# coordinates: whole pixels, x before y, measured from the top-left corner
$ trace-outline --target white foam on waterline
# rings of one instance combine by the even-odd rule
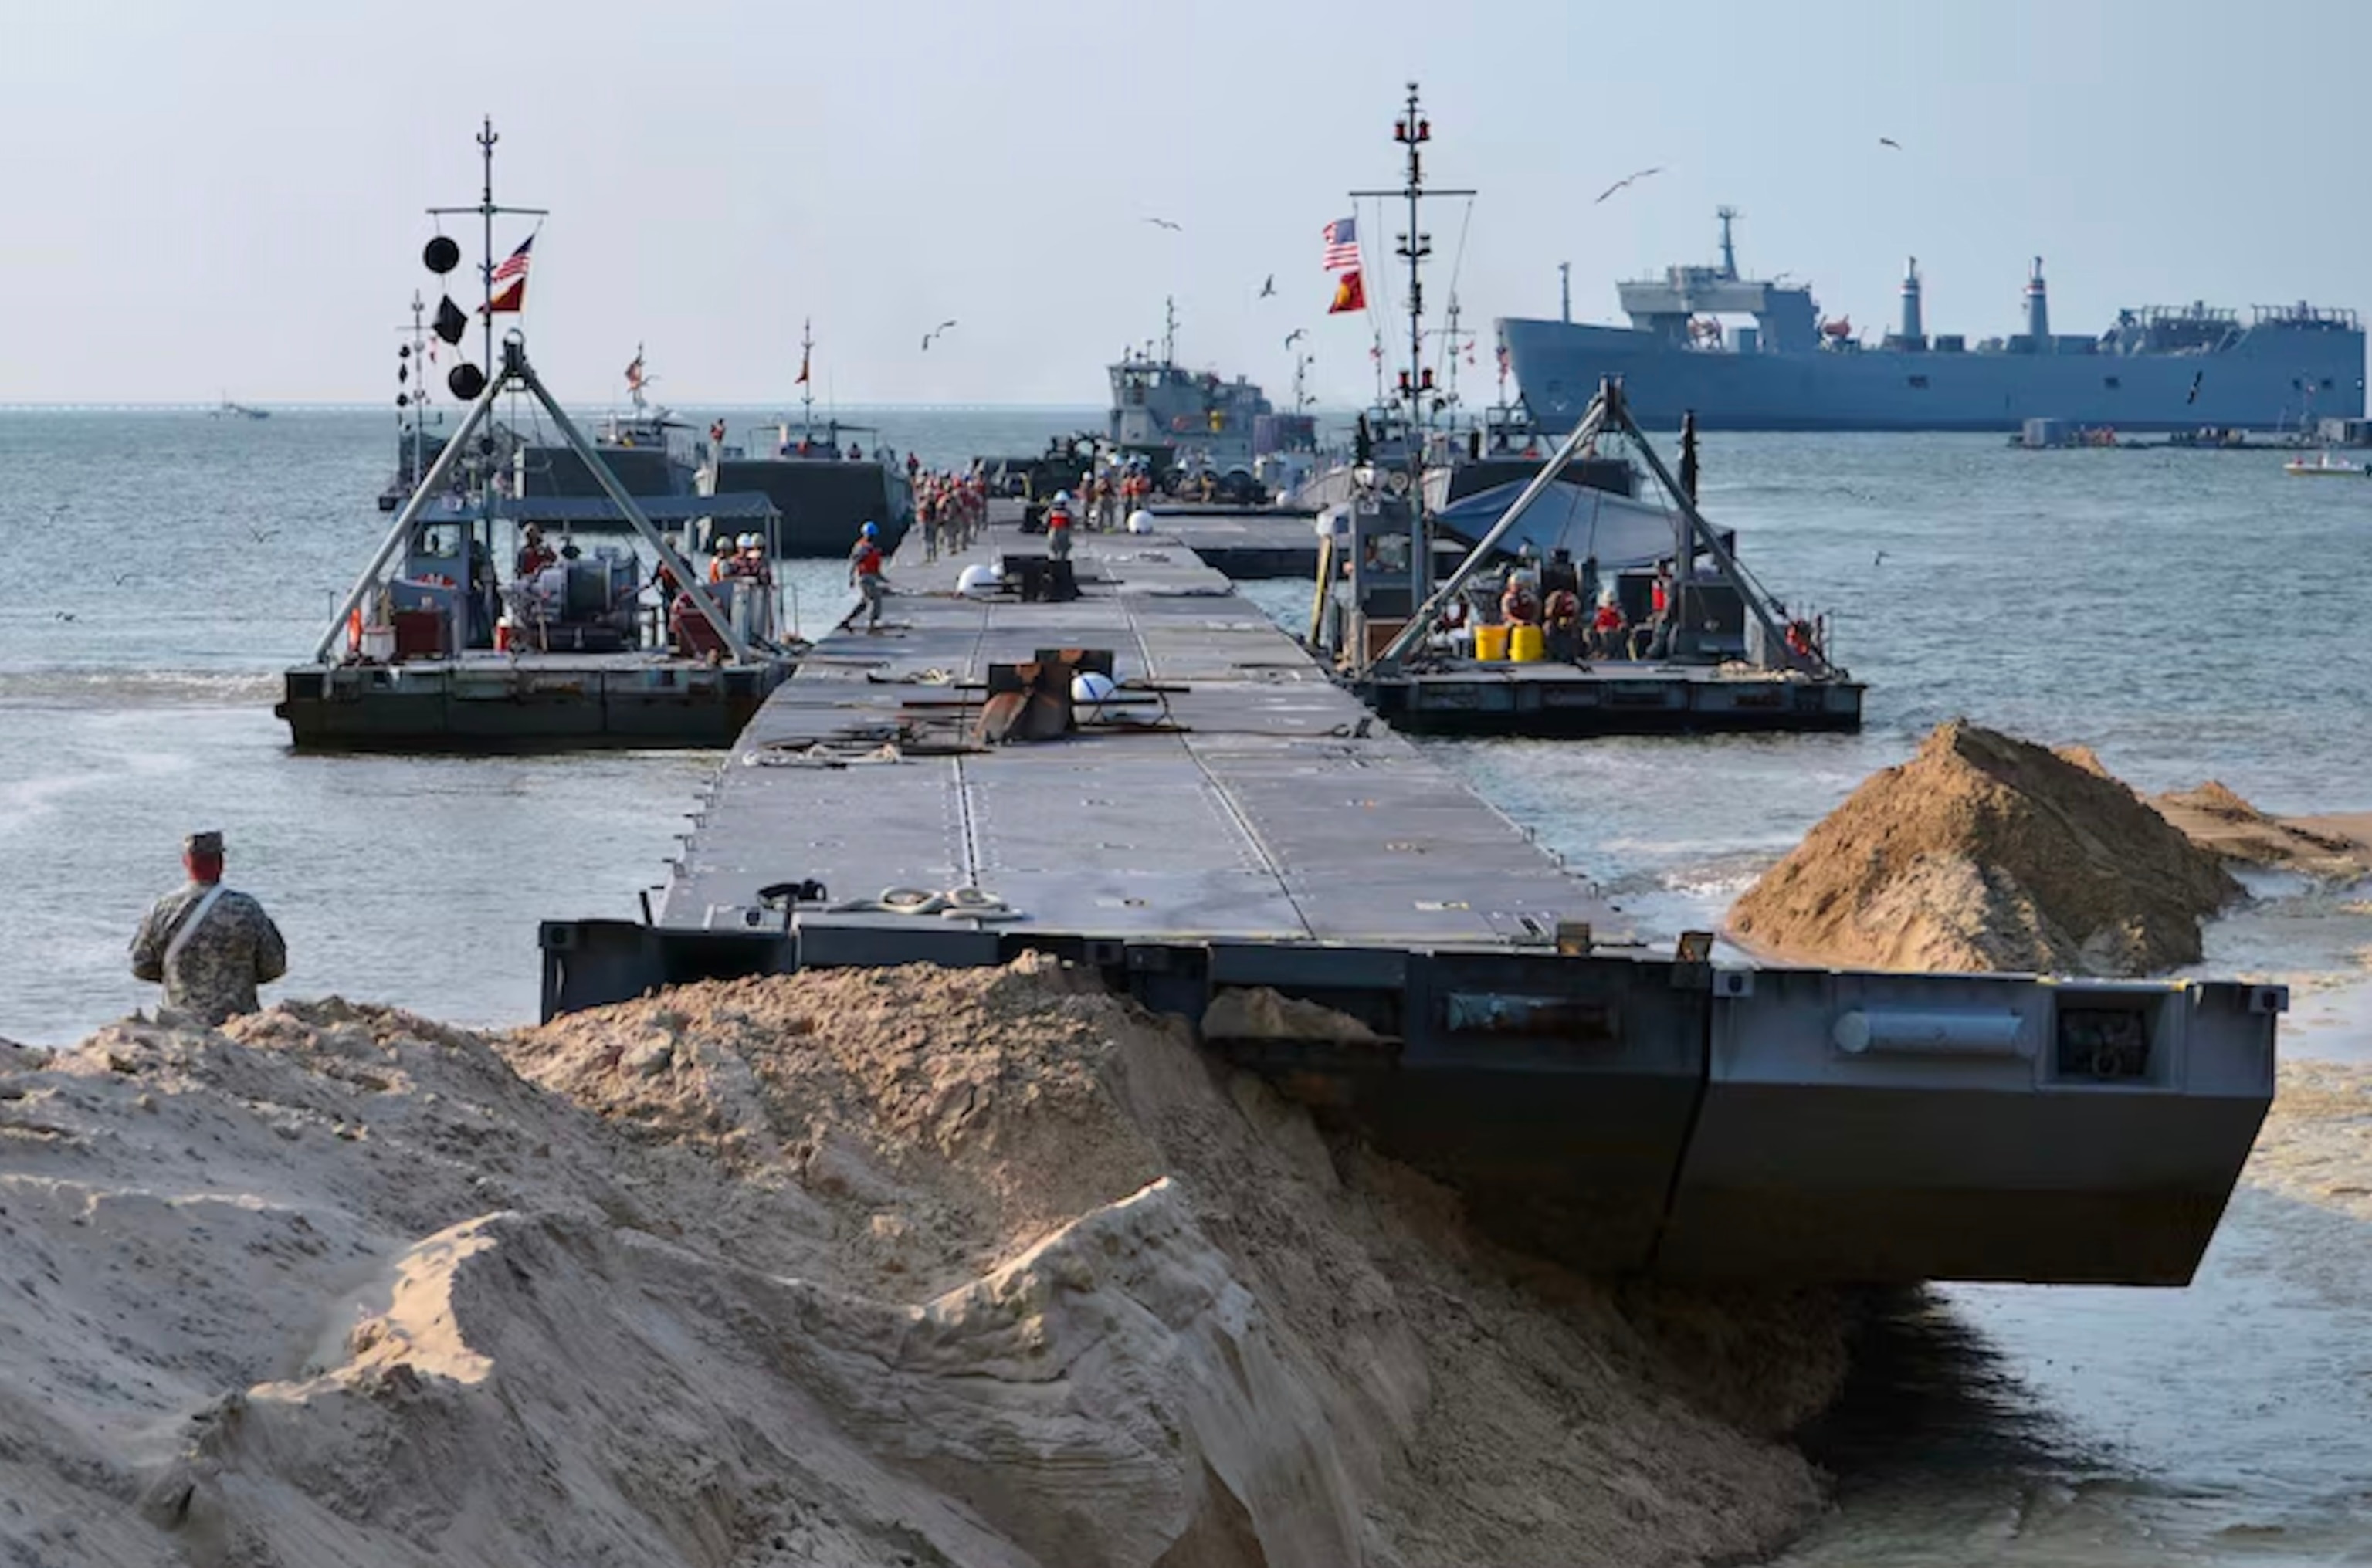
[[[58,708],[190,706],[244,706],[273,701],[281,691],[281,677],[276,673],[254,670],[197,670],[52,668],[0,671],[0,706]]]

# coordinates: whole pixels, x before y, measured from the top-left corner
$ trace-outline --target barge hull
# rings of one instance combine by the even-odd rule
[[[1351,682],[1358,697],[1396,729],[1408,733],[1447,737],[1565,738],[1693,734],[1853,733],[1862,728],[1863,684],[1845,680],[1740,680],[1686,667],[1587,668],[1541,663],[1397,677],[1364,677]]]
[[[594,656],[586,659],[455,664],[432,661],[392,666],[352,665],[300,667],[288,670],[275,714],[287,724],[298,750],[525,754],[551,750],[728,749],[789,671],[787,660],[726,666]]]

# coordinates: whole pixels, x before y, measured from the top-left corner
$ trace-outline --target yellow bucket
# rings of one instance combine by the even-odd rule
[[[1529,624],[1517,624],[1510,629],[1508,658],[1516,662],[1537,662],[1545,657],[1544,633],[1540,626]]]
[[[1482,624],[1474,628],[1474,657],[1482,661],[1498,661],[1508,657],[1509,636],[1510,627],[1504,625]]]

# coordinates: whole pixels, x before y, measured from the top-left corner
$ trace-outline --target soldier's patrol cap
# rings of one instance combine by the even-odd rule
[[[194,856],[221,856],[224,853],[224,835],[218,830],[202,830],[189,833],[184,840],[184,852]]]

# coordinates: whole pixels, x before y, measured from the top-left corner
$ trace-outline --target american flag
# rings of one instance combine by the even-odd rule
[[[1323,232],[1323,265],[1326,270],[1336,271],[1355,268],[1360,264],[1355,217],[1345,217],[1328,224]]]
[[[523,308],[523,297],[535,236],[531,235],[493,271],[490,280],[491,299],[489,304],[482,308],[482,313],[517,312]]]

